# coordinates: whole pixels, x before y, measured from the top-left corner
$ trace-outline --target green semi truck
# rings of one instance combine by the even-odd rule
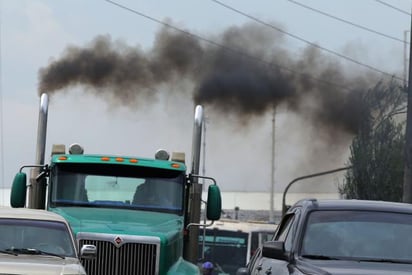
[[[196,106],[194,122],[192,156],[190,173],[186,165],[184,153],[169,153],[160,149],[153,158],[147,158],[100,154],[84,154],[83,148],[78,144],[72,144],[67,151],[65,145],[53,145],[50,162],[44,162],[47,129],[48,95],[42,93],[40,101],[36,159],[35,164],[22,166],[14,179],[11,191],[10,203],[12,207],[24,207],[48,210],[62,215],[70,224],[80,247],[85,244],[97,246],[97,258],[82,260],[88,275],[103,275],[200,274],[197,266],[198,242],[203,184],[198,179],[208,183],[205,213],[210,225],[221,217],[221,194],[216,182],[213,178],[198,175],[199,167],[203,111],[202,106]],[[23,171],[27,168],[31,168],[29,179]]]

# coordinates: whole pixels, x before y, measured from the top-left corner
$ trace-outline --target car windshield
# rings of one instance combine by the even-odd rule
[[[68,257],[76,257],[74,246],[74,243],[69,232],[70,229],[62,222],[50,221],[7,218],[2,218],[0,221],[0,251],[9,252],[15,255],[24,254],[31,254]]]
[[[183,193],[184,175],[180,172],[166,172],[162,173],[153,171],[149,173],[145,170],[138,170],[132,166],[120,169],[107,168],[90,165],[58,165],[52,170],[51,179],[52,190],[51,195],[51,206],[76,206],[93,207],[122,208],[177,213],[181,213],[183,208]]]
[[[412,215],[399,213],[387,212],[365,211],[315,211],[309,214],[307,222],[300,253],[304,257],[315,259],[348,259],[372,261],[412,262]]]

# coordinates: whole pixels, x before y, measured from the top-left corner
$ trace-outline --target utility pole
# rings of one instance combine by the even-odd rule
[[[407,44],[408,38],[408,33],[410,33],[410,31],[409,30],[405,30],[404,33],[404,88],[406,89],[408,81],[408,55],[407,48],[408,42]],[[412,42],[411,39],[410,42]]]
[[[269,221],[270,223],[274,223],[274,208],[275,182],[275,124],[276,108],[274,105],[273,109],[272,124],[272,144],[271,165],[271,177],[270,198],[270,210]]]
[[[407,93],[407,115],[406,128],[405,139],[406,137],[405,146],[405,160],[404,172],[403,195],[403,202],[412,203],[412,67],[411,63],[412,49],[412,43],[410,43],[409,52],[409,67]],[[412,36],[412,31],[410,31],[410,39]],[[412,17],[411,19],[411,30],[412,28]]]

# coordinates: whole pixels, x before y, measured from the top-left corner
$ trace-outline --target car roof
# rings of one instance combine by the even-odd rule
[[[304,199],[297,202],[291,209],[299,206],[304,208],[308,210],[316,210],[314,209],[323,210],[356,210],[379,211],[411,213],[412,215],[412,204],[397,202],[370,200],[343,199],[342,199]]]
[[[55,213],[49,211],[37,209],[19,208],[4,207],[0,207],[0,218],[28,219],[36,220],[53,221],[63,222],[63,223],[67,224],[66,220],[61,216]]]

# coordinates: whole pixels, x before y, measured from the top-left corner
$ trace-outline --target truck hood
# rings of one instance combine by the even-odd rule
[[[78,260],[79,259],[73,258],[67,258],[63,259],[56,257],[45,256],[39,255],[14,255],[0,254],[0,274],[11,274],[38,275],[64,275],[68,274],[72,275],[76,274],[80,275],[86,275],[85,271]]]
[[[306,260],[302,260],[297,262],[297,267],[305,274],[313,274],[336,275],[389,275],[406,275],[412,273],[412,264],[385,263],[371,262],[345,261],[339,260],[340,261]]]
[[[76,235],[79,232],[103,233],[110,234],[143,235],[150,236],[167,237],[170,233],[170,237],[183,230],[183,217],[174,214],[155,212],[136,210],[104,208],[74,207],[62,207],[60,208],[52,208],[51,210],[63,216],[70,224]]]

